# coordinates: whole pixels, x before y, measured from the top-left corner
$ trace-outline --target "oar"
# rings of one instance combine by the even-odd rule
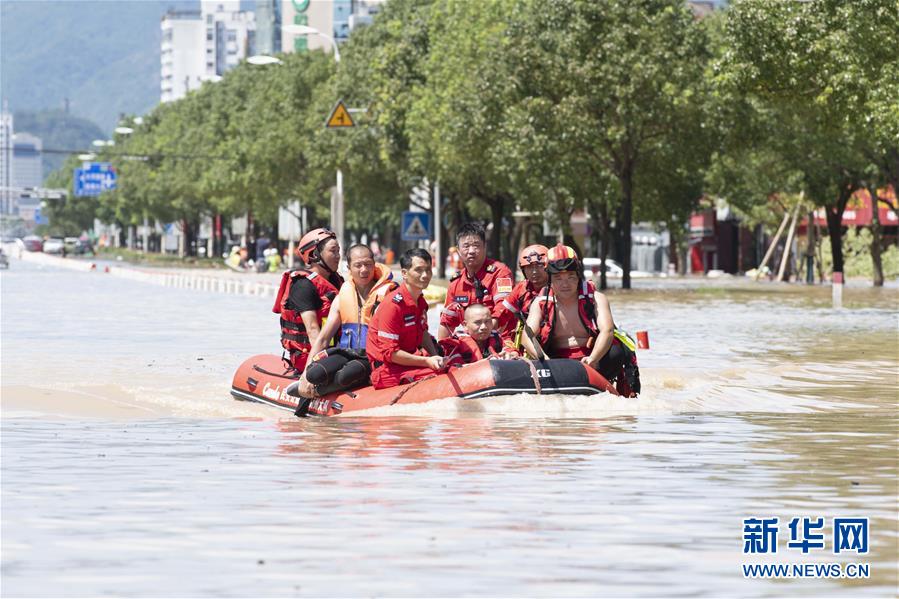
[[[541,345],[537,340],[535,335],[520,312],[517,312],[516,315],[523,328],[523,330],[537,352],[537,359],[542,362],[546,359],[546,355]],[[533,364],[530,360],[525,360],[529,368],[535,387],[537,394],[542,394],[542,389],[539,380],[539,376]]]
[[[521,312],[517,312],[516,315],[523,328],[524,332],[537,352],[537,359],[541,361],[546,360],[546,355],[541,345],[538,341],[534,333],[529,326]]]

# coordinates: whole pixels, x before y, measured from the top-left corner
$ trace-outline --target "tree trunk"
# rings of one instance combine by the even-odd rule
[[[488,257],[502,261],[501,250],[501,231],[505,202],[505,197],[501,195],[497,195],[490,199],[489,204],[491,211],[491,218],[493,226],[488,245]]]
[[[632,241],[631,237],[633,200],[633,169],[630,165],[623,172],[620,180],[622,189],[622,194],[621,219],[619,226],[622,238],[622,251],[621,262],[623,271],[622,280],[622,289],[631,289],[631,279],[630,275],[631,259],[631,251]]]
[[[833,272],[843,272],[844,266],[842,248],[842,215],[846,205],[854,190],[848,184],[841,189],[836,205],[825,205],[827,225],[831,244],[833,267]]]
[[[610,221],[608,211],[608,205],[602,204],[599,217],[600,223],[600,250],[599,254],[600,262],[600,289],[605,291],[608,287],[607,280],[608,282],[606,263],[610,242],[610,236],[609,232],[610,226]]]
[[[873,270],[873,286],[881,288],[884,284],[884,278],[882,260],[882,253],[883,249],[882,238],[882,228],[879,216],[879,203],[876,187],[868,184],[867,189],[871,198],[872,206],[872,218],[871,231],[872,235],[871,248],[871,254]]]

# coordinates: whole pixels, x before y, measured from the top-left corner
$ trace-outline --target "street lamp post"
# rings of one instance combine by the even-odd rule
[[[343,177],[341,169],[338,168],[336,174],[336,183],[335,192],[331,201],[331,228],[335,233],[342,250],[346,251],[345,236],[344,196],[343,187]],[[340,54],[337,42],[334,38],[326,34],[315,28],[303,25],[286,25],[282,27],[282,31],[296,35],[317,35],[324,38],[329,41],[333,50],[335,62],[340,64]]]

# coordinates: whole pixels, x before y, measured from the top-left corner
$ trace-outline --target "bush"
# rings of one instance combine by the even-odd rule
[[[850,227],[843,237],[844,271],[845,277],[864,277],[873,280],[873,266],[871,254],[871,248],[872,234],[868,228],[856,228]],[[882,258],[884,279],[887,280],[899,278],[899,247],[895,244],[889,244],[882,253]],[[823,263],[825,273],[832,272],[832,256],[829,236],[822,240]]]

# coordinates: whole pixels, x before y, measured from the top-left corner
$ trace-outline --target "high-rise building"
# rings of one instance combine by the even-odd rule
[[[184,96],[188,91],[198,88],[202,82],[205,69],[203,58],[203,39],[204,29],[200,11],[172,11],[163,16],[161,23],[162,34],[161,49],[161,102],[172,101]]]
[[[0,114],[0,214],[11,214],[13,205],[12,183],[13,153],[12,143],[13,131],[13,115],[6,108],[6,101]]]
[[[161,67],[161,101],[166,102],[176,100],[201,85],[203,81],[216,80],[243,59],[256,53],[256,26],[254,13],[240,10],[240,0],[202,0],[200,11],[170,11],[162,18]]]
[[[256,48],[258,53],[264,55],[271,55],[281,52],[281,0],[257,0],[255,13],[256,19]]]
[[[27,188],[36,188],[41,186],[43,181],[42,162],[42,141],[39,137],[26,133],[14,133],[12,139],[13,158],[12,175],[13,187],[20,189]]]

